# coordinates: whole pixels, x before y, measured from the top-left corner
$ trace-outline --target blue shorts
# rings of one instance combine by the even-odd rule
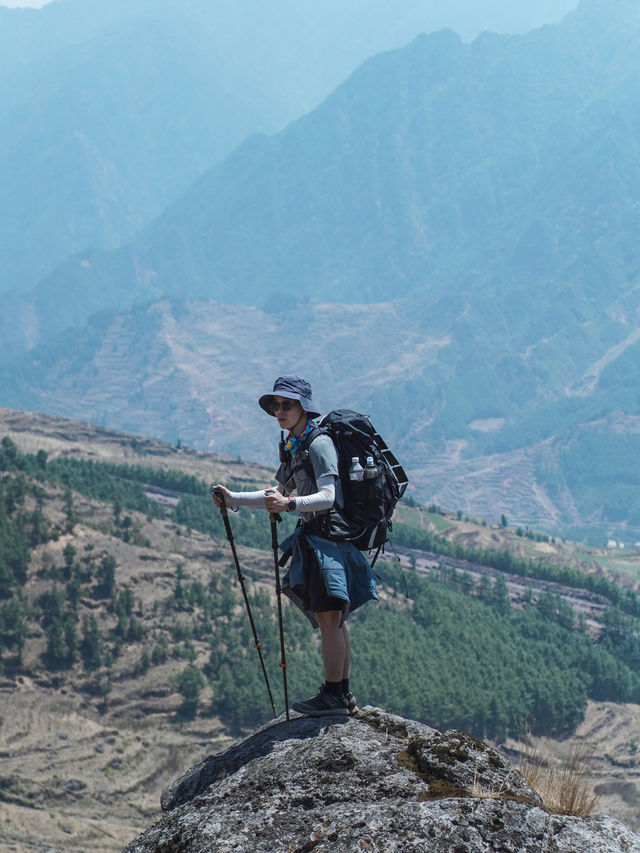
[[[313,613],[340,610],[345,620],[349,613],[368,601],[378,599],[375,584],[375,576],[368,562],[358,549],[350,542],[332,542],[316,536],[303,534],[302,528],[298,528],[280,546],[285,553],[291,548],[292,555],[290,567],[282,580],[282,591],[304,612],[314,627],[319,627]]]
[[[301,597],[305,605],[304,609],[316,613],[335,611],[343,611],[345,606],[345,599],[329,594],[324,573],[320,569],[318,561],[313,549],[309,549],[305,569],[306,582],[305,586],[301,591]],[[346,591],[346,580],[344,586]]]

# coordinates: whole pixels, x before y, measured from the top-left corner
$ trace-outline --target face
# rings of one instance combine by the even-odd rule
[[[299,402],[275,395],[272,399],[272,409],[281,429],[290,431],[297,426],[299,427],[302,422],[303,409]],[[291,408],[285,410],[282,406]]]

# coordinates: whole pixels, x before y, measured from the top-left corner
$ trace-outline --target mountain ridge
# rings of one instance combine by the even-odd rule
[[[463,60],[463,65],[479,61],[486,77],[495,52],[496,41],[492,36],[478,38],[472,45],[465,45],[452,33],[443,32],[418,38],[407,48],[387,53],[365,63],[317,109],[274,137],[253,137],[223,164],[206,173],[173,207],[163,213],[152,228],[129,248],[107,257],[104,272],[92,280],[93,272],[101,263],[100,255],[83,255],[60,270],[47,284],[41,282],[39,289],[56,287],[56,275],[68,288],[75,279],[76,307],[71,315],[61,314],[58,329],[68,323],[81,321],[97,308],[108,307],[117,298],[145,298],[151,284],[150,294],[161,296],[211,297],[252,302],[262,299],[265,286],[272,292],[276,282],[291,280],[295,268],[296,289],[308,292],[321,286],[325,296],[341,301],[352,301],[355,287],[368,299],[383,299],[391,287],[401,290],[399,295],[411,295],[411,289],[423,290],[426,284],[429,289],[460,288],[455,279],[471,277],[495,285],[501,278],[511,286],[523,278],[535,281],[544,270],[527,267],[529,254],[538,266],[540,236],[547,241],[549,251],[545,253],[547,266],[555,253],[554,278],[566,276],[558,266],[558,240],[546,236],[550,231],[538,223],[544,208],[534,215],[531,223],[504,220],[508,205],[521,209],[526,198],[527,205],[539,207],[541,199],[531,197],[532,179],[548,191],[555,183],[552,177],[537,173],[537,159],[547,157],[545,148],[556,146],[559,134],[550,122],[550,99],[557,103],[559,116],[568,93],[572,98],[571,110],[575,112],[576,84],[566,72],[566,45],[556,46],[554,62],[561,63],[555,74],[551,73],[548,46],[545,50],[546,77],[554,84],[540,87],[539,75],[533,70],[543,63],[526,54],[529,78],[517,71],[518,90],[528,80],[532,88],[529,97],[500,82],[497,91],[491,79],[510,80],[523,57],[519,47],[523,40],[539,52],[539,44],[551,45],[556,40],[549,34],[559,30],[577,44],[584,27],[583,4],[573,17],[582,23],[582,28],[570,25],[571,14],[560,28],[546,28],[527,37],[510,37],[498,40],[502,47],[498,54],[503,68],[499,79],[494,71],[485,86],[466,92],[457,85],[447,96],[448,123],[459,122],[461,138],[468,136],[471,129],[474,141],[470,149],[461,151],[465,180],[460,187],[441,182],[438,157],[443,164],[449,161],[444,171],[451,175],[451,161],[456,159],[455,134],[449,129],[433,149],[434,142],[426,143],[429,150],[428,173],[421,174],[422,168],[411,152],[411,146],[424,145],[424,134],[415,138],[406,152],[389,150],[391,159],[385,166],[387,187],[404,187],[396,203],[392,195],[382,196],[377,204],[384,207],[376,212],[375,161],[367,165],[364,173],[358,162],[366,163],[368,157],[359,150],[349,153],[350,135],[345,138],[340,123],[353,107],[352,101],[358,91],[381,92],[358,120],[365,128],[374,115],[383,114],[390,109],[395,113],[393,124],[396,129],[420,114],[398,112],[397,102],[402,102],[403,83],[398,94],[390,81],[397,72],[396,66],[415,78],[419,71],[412,66],[414,57],[441,85],[437,75],[440,64],[450,82],[456,79],[456,56]],[[511,151],[502,143],[498,157],[499,168],[503,173],[492,192],[488,176],[482,176],[481,183],[471,191],[467,188],[474,158],[481,161],[496,154],[495,147],[500,145],[495,134],[499,126],[504,134],[505,127],[520,128],[524,120],[535,133],[538,125],[546,130],[529,154],[517,140],[518,160],[510,163]],[[503,273],[491,274],[492,263],[487,263],[487,243],[492,251],[497,237],[491,232],[507,224],[505,245],[517,248],[513,258],[519,261],[516,279],[507,269],[514,261],[503,257],[500,261]],[[445,218],[445,227],[440,226],[435,242],[423,237],[440,220],[438,205],[442,206],[446,195],[460,193],[464,194],[458,199],[459,211],[451,210],[450,223]],[[433,208],[432,222],[423,212],[412,226],[408,220],[410,239],[402,237],[398,215],[404,216],[426,203]],[[412,97],[417,104],[426,98],[424,106],[432,111],[421,114],[434,125],[438,120],[438,101],[429,103],[428,92],[414,90]],[[393,162],[401,156],[415,158],[412,167],[414,189],[407,194],[407,175],[393,173],[402,164]],[[389,145],[387,128],[368,133],[368,146]],[[455,257],[452,247],[459,243],[468,247],[460,259],[461,265],[446,272],[446,268]],[[600,102],[592,92],[590,83],[584,80],[582,92],[588,92],[592,104]],[[353,179],[354,175],[363,180],[363,199],[356,202],[358,185]],[[574,150],[562,153],[563,162],[585,149],[583,143]],[[361,247],[349,263],[346,242]],[[590,75],[600,79],[604,61],[601,57]],[[394,248],[401,253],[402,261],[391,265],[385,259],[393,256]],[[515,167],[521,175],[518,189],[516,184],[506,193],[508,184],[513,181]],[[334,183],[329,185],[330,194],[324,199],[322,186],[328,179]],[[96,292],[84,309],[79,306],[90,291]],[[569,197],[581,198],[582,189],[578,186],[578,193],[571,187]],[[353,231],[353,223],[367,223],[367,229]],[[300,166],[311,173],[299,182]],[[269,184],[282,187],[275,196],[269,189]],[[341,198],[352,199],[343,213]],[[110,302],[109,287],[114,288],[114,279],[119,281]],[[563,238],[576,240],[576,228]],[[545,203],[557,206],[559,201],[552,196]],[[556,158],[550,165],[556,171],[561,167]],[[347,178],[347,183],[336,183],[341,173]],[[298,222],[296,229],[287,228],[286,222]],[[489,122],[482,116],[490,114],[492,108],[495,113]],[[464,112],[472,117],[471,125],[463,117]],[[495,50],[483,59],[489,45]],[[523,184],[523,176],[529,171],[532,175]],[[309,255],[306,247],[314,245],[314,253]],[[558,219],[558,210],[546,212]],[[283,204],[286,215],[283,221],[280,209]],[[582,130],[583,137],[588,129],[591,119]],[[609,274],[619,278],[619,274],[610,268]],[[329,151],[333,149],[343,152],[335,156]],[[436,195],[429,200],[430,186]],[[585,54],[585,46],[579,45],[581,55]],[[590,66],[589,61],[584,64],[585,74]],[[326,258],[324,265],[318,263],[319,258]],[[387,235],[387,219],[392,231]],[[493,263],[503,254],[498,251]],[[375,67],[374,79],[368,80]],[[416,240],[415,252],[410,241]],[[321,125],[324,135],[316,131]],[[625,222],[618,214],[618,223]],[[496,104],[501,112],[495,114]],[[488,272],[479,273],[484,266]],[[474,248],[474,240],[481,242]],[[329,135],[327,127],[334,128]],[[530,219],[533,213],[524,213]],[[513,198],[515,188],[519,194]],[[440,202],[438,193],[444,194]],[[514,220],[510,213],[506,219]],[[465,74],[471,74],[471,66]],[[353,124],[354,115],[348,121]],[[517,227],[522,234],[513,231]]]
[[[158,214],[203,171],[232,151],[246,136],[256,131],[274,132],[313,107],[369,54],[402,44],[444,16],[479,30],[477,9],[439,10],[412,0],[378,4],[374,15],[358,1],[324,3],[320,12],[312,3],[253,4],[250,11],[227,0],[212,4],[198,0],[101,4],[84,0],[60,0],[41,9],[0,9],[0,210],[4,212],[0,230],[0,289],[27,292],[70,254],[94,246],[113,250]],[[74,171],[76,133],[86,140],[82,180]],[[520,18],[536,20],[541,12],[533,2]],[[494,17],[512,18],[500,3],[492,3]],[[572,8],[574,0],[561,0],[561,8]]]

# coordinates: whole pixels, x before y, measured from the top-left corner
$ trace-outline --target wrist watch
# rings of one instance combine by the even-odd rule
[[[294,498],[290,498],[288,502],[287,508],[287,512],[291,512],[296,510],[296,502]]]

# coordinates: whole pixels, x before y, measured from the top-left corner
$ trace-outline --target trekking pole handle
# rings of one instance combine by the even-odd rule
[[[276,512],[270,512],[269,514],[271,522],[281,522],[282,520],[280,513]],[[265,489],[265,496],[272,494],[275,494],[276,490],[274,489]]]
[[[219,489],[214,486],[211,486],[210,491],[212,498],[214,502],[218,507],[222,516],[225,517],[227,516],[227,510],[226,506],[223,492]],[[221,503],[217,505],[216,497],[220,499]]]

